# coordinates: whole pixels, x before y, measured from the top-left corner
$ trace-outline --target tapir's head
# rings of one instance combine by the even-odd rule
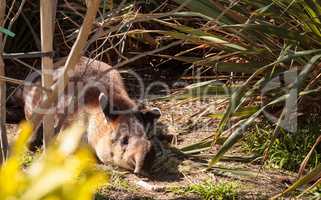
[[[133,111],[124,112],[116,113],[118,112],[113,112],[109,109],[104,109],[104,114],[108,123],[110,124],[109,129],[105,133],[98,143],[99,149],[97,153],[98,158],[104,163],[111,162],[114,164],[132,171],[137,174],[141,174],[147,154],[151,151],[152,145],[151,141],[149,138],[150,130],[161,115],[160,110],[156,108],[151,109],[137,109]]]

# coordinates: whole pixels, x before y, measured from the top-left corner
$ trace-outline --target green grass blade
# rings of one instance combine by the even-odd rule
[[[153,20],[157,22],[175,29],[183,33],[174,32],[168,32],[166,33],[176,38],[179,36],[180,38],[177,39],[183,39],[182,37],[184,37],[184,39],[188,39],[199,41],[200,43],[204,43],[210,45],[214,44],[219,45],[220,45],[236,50],[240,51],[244,51],[248,50],[246,48],[236,44],[227,41],[222,38],[222,37],[214,35],[210,33],[205,32],[199,29],[195,29],[187,26],[182,25],[178,25],[160,20],[156,19]],[[186,33],[185,38],[183,34],[184,33]]]
[[[241,73],[252,74],[259,69],[262,64],[254,62],[244,63],[236,63],[222,62],[218,62],[212,61],[208,62],[201,60],[194,64],[197,65],[199,64],[197,63],[202,63],[202,65],[208,66],[212,66],[218,72],[232,72]]]
[[[252,115],[258,111],[259,109],[260,108],[256,106],[252,106],[252,107],[243,108],[238,111],[234,113],[233,114],[231,117],[247,117]],[[222,119],[224,115],[224,113],[216,113],[214,114],[209,114],[208,117],[216,119]]]
[[[283,196],[292,191],[296,190],[297,188],[310,182],[320,175],[321,171],[321,164],[318,164],[313,170],[303,177],[298,180],[288,188],[286,190],[279,194],[271,198],[272,199],[278,199]]]
[[[195,0],[187,3],[186,7],[190,10],[194,12],[202,13],[204,15],[215,19],[215,18],[219,17],[221,13],[220,9],[216,8],[212,3],[211,0],[199,0],[195,1]],[[222,23],[228,24],[232,24],[233,22],[234,21],[226,17],[224,17],[221,19]],[[176,3],[181,4],[185,3],[187,1],[185,0],[175,0]]]
[[[231,28],[242,28],[245,30],[249,30],[262,33],[269,35],[276,36],[280,38],[285,39],[291,40],[296,42],[299,41],[307,45],[311,43],[311,42],[307,36],[306,38],[304,34],[300,34],[296,32],[288,30],[288,29],[280,27],[274,25],[266,24],[238,24],[236,25],[230,25],[224,26],[222,27]]]
[[[175,12],[171,15],[176,16],[191,17],[198,17],[203,18],[210,21],[214,19],[214,18],[208,16],[198,12]]]
[[[193,154],[208,150],[209,150],[212,144],[212,142],[207,140],[206,141],[202,141],[191,145],[189,145],[180,149],[184,154]]]

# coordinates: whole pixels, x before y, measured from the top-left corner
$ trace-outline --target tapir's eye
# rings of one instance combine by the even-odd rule
[[[121,145],[128,145],[128,140],[129,140],[128,136],[126,136],[122,138],[121,141]]]

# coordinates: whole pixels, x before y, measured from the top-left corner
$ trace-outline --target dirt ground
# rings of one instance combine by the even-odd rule
[[[168,155],[158,166],[154,172],[147,177],[139,177],[122,170],[109,166],[104,166],[100,165],[99,167],[106,169],[106,172],[111,173],[111,181],[110,185],[104,188],[97,194],[96,199],[120,199],[124,200],[135,199],[200,199],[202,198],[192,193],[180,192],[179,188],[183,188],[193,184],[209,181],[216,183],[224,181],[237,183],[237,199],[266,199],[284,190],[291,183],[296,175],[285,171],[267,169],[254,163],[230,161],[221,161],[210,170],[205,170],[208,162],[208,158],[215,153],[215,148],[192,156],[184,157],[172,150],[167,150]],[[146,103],[150,106],[156,106],[161,109],[162,115],[158,129],[174,136],[171,142],[171,147],[180,148],[194,143],[202,139],[212,135],[217,125],[217,120],[206,117],[207,113],[223,111],[222,100],[214,99],[199,100],[195,99],[193,100],[157,100]],[[11,141],[16,130],[16,125],[8,125],[9,138]],[[228,152],[229,156],[236,157],[242,153],[237,148],[232,152]]]

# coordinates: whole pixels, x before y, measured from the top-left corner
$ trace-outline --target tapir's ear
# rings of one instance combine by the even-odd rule
[[[155,107],[156,108],[152,108],[147,110],[142,111],[143,116],[146,121],[150,121],[150,120],[154,121],[158,120],[161,116],[161,112],[160,109]]]
[[[154,133],[153,131],[157,121],[160,117],[161,116],[161,112],[160,109],[156,108],[151,108],[153,109],[148,109],[140,110],[137,114],[139,115],[136,115],[141,121],[143,123],[146,133],[150,136],[152,135],[149,135]]]
[[[118,116],[119,115],[115,114],[115,111],[112,107],[111,109],[111,104],[110,104],[107,96],[103,94],[100,94],[99,99],[99,103],[103,111],[106,118],[111,120],[115,120]]]
[[[153,124],[160,118],[161,114],[161,113],[160,109],[156,108],[151,108],[153,109],[147,109],[141,110],[136,114],[138,114],[137,117],[141,120],[145,127],[148,126],[148,127]]]

